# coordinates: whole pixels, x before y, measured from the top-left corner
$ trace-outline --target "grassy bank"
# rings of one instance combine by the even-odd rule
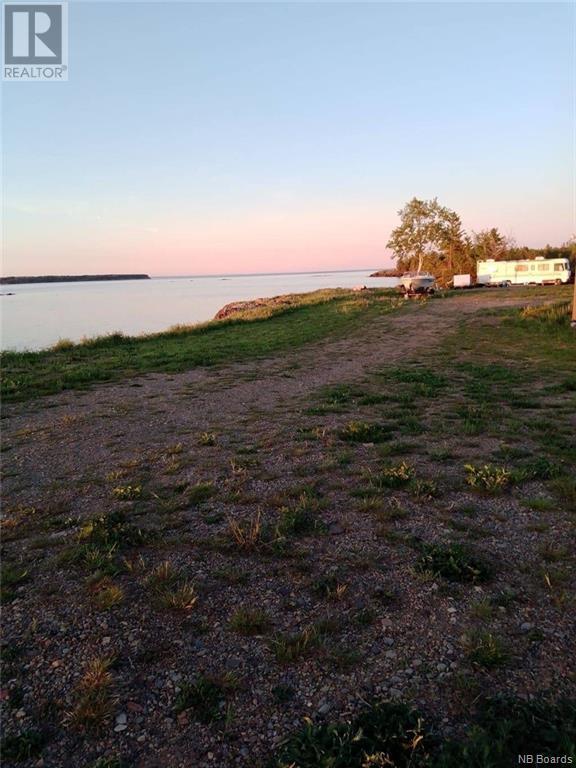
[[[98,382],[110,381],[152,372],[181,372],[195,367],[267,356],[325,338],[346,334],[379,313],[390,310],[394,303],[393,291],[380,290],[358,293],[345,290],[322,290],[316,292],[292,296],[289,304],[273,305],[237,314],[228,319],[194,326],[178,326],[162,333],[131,337],[117,334],[87,340],[78,344],[61,342],[50,349],[36,352],[7,352],[2,354],[2,395],[5,402],[18,401],[71,389],[81,389]]]

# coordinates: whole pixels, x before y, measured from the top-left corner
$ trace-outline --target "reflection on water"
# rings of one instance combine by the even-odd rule
[[[212,277],[157,278],[139,281],[33,284],[5,286],[1,293],[13,293],[0,298],[2,349],[39,349],[53,344],[62,338],[74,340],[119,331],[129,334],[161,331],[177,323],[191,324],[211,319],[222,306],[233,301],[310,291],[322,288],[349,287],[360,285],[383,287],[395,285],[396,279],[370,278],[367,271]]]

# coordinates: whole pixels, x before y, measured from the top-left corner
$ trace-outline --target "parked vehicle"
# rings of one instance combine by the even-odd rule
[[[452,279],[453,288],[471,288],[472,284],[471,274],[456,274]]]
[[[491,260],[477,261],[477,285],[495,285],[560,284],[569,282],[571,273],[568,258],[556,258],[546,259],[542,257],[538,257],[532,260],[518,260],[502,261]]]
[[[433,293],[435,289],[435,277],[429,273],[425,272],[408,272],[401,275],[399,288],[404,294],[426,293]]]

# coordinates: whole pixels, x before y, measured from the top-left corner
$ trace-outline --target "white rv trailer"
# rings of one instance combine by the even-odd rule
[[[496,285],[559,284],[568,282],[571,274],[568,258],[552,258],[536,257],[535,259],[511,260],[507,261],[503,260],[499,261],[491,259],[477,262],[477,285]]]

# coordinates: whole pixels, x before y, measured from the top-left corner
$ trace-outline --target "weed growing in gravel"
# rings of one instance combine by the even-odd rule
[[[0,573],[1,584],[0,589],[0,602],[4,603],[12,601],[16,595],[16,588],[27,581],[29,575],[27,569],[9,562],[8,563],[4,557],[1,562]]]
[[[439,496],[440,494],[439,488],[436,482],[432,480],[420,479],[416,479],[411,482],[410,487],[410,491],[415,498],[420,501],[429,501]]]
[[[369,607],[364,607],[357,611],[353,619],[356,624],[361,627],[365,627],[373,625],[376,621],[377,617],[377,612],[373,609]]]
[[[271,624],[269,616],[263,610],[244,607],[236,610],[232,615],[230,619],[230,627],[235,631],[243,635],[260,635],[265,633],[269,628]]]
[[[565,507],[567,511],[572,511],[576,510],[576,478],[572,476],[568,476],[556,478],[551,484],[551,489],[558,499]]]
[[[571,552],[566,546],[552,542],[546,542],[539,546],[538,551],[543,560],[547,563],[559,562],[567,558]]]
[[[210,447],[216,445],[217,438],[216,434],[212,432],[204,431],[199,436],[198,441],[201,446]]]
[[[128,764],[120,757],[101,757],[96,760],[89,768],[129,768]]]
[[[477,466],[470,464],[465,465],[466,475],[466,483],[473,488],[491,493],[497,493],[507,488],[513,480],[513,475],[511,471],[503,467],[498,467],[490,464],[486,464],[482,466]]]
[[[113,660],[109,657],[104,658],[96,658],[89,662],[87,668],[76,689],[76,702],[73,710],[68,714],[66,720],[70,726],[84,730],[99,730],[110,721],[114,709],[115,701],[112,691],[113,683],[113,677],[110,670]]]
[[[494,613],[494,606],[491,600],[486,597],[471,604],[470,609],[471,615],[476,618],[485,621],[491,619]]]
[[[439,575],[451,581],[478,583],[486,582],[491,578],[492,570],[489,565],[468,549],[459,544],[452,544],[448,545],[423,543],[418,545],[421,554],[416,566],[417,570],[421,572],[429,572],[435,575]]]
[[[281,704],[287,703],[293,699],[295,694],[295,690],[289,685],[280,684],[273,687],[271,692],[274,700],[276,703]]]
[[[0,750],[3,760],[11,760],[15,762],[22,762],[39,756],[41,753],[47,741],[47,735],[37,730],[28,729],[17,734],[10,734],[3,737],[0,746]]]
[[[197,596],[194,585],[186,579],[183,573],[177,569],[168,561],[164,561],[152,570],[147,582],[151,590],[156,604],[163,608],[181,611],[190,611],[195,605],[197,601]]]
[[[147,540],[148,536],[140,529],[126,522],[125,515],[119,511],[100,516],[86,522],[81,529],[76,544],[64,550],[58,560],[61,565],[69,564],[81,566],[91,573],[99,573],[112,576],[118,572],[117,556],[129,548],[141,545]]]
[[[427,739],[422,718],[418,713],[404,705],[383,703],[374,705],[362,712],[355,720],[336,724],[315,725],[308,719],[304,729],[292,736],[281,749],[274,763],[274,768],[287,768],[294,765],[300,768],[318,768],[322,766],[328,768],[369,768],[381,766],[394,766],[398,768],[410,768],[425,764],[427,753]]]
[[[362,659],[362,655],[358,650],[347,648],[337,647],[326,653],[326,659],[337,671],[344,672],[359,664]]]
[[[505,645],[501,639],[489,632],[470,632],[464,636],[464,647],[466,651],[468,659],[475,664],[485,668],[493,668],[505,665],[509,659],[509,653]]]
[[[515,471],[515,475],[518,481],[537,480],[547,480],[556,478],[562,475],[565,470],[563,463],[558,460],[553,461],[543,456],[539,456],[533,460],[525,463]]]
[[[238,687],[238,680],[231,672],[222,677],[200,675],[194,682],[184,682],[181,686],[174,703],[174,711],[178,713],[190,711],[196,720],[207,725],[225,718],[225,703],[228,693]]]
[[[263,531],[261,521],[261,512],[257,511],[255,515],[247,522],[239,522],[228,516],[228,527],[229,535],[233,544],[242,551],[251,551],[257,548],[262,543],[263,537]]]
[[[390,439],[392,430],[389,426],[375,423],[370,423],[358,421],[350,421],[339,433],[339,438],[343,441],[365,443],[380,443]]]
[[[421,417],[413,415],[403,410],[394,414],[395,424],[396,431],[400,434],[418,436],[425,432],[427,428],[424,423]],[[410,399],[409,404],[412,402]]]
[[[141,498],[142,494],[142,485],[127,485],[125,486],[118,486],[112,489],[112,493],[115,498],[119,500],[125,501],[130,500],[135,500]]]
[[[340,412],[344,410],[358,399],[364,395],[363,391],[346,384],[341,384],[325,388],[320,392],[321,406],[309,410],[317,413]]]
[[[188,487],[185,494],[187,502],[191,505],[198,505],[206,501],[216,494],[216,488],[212,482],[201,482]]]
[[[234,585],[244,585],[248,583],[249,579],[249,573],[236,567],[222,567],[213,569],[211,573],[213,577],[222,581],[227,584]]]
[[[518,745],[528,754],[540,754],[548,757],[560,755],[576,757],[576,702],[567,700],[552,703],[543,699],[529,701],[507,698],[479,699],[476,717],[462,738],[441,740],[433,729],[426,726],[422,714],[404,704],[374,703],[353,720],[316,726],[308,719],[305,727],[282,745],[272,764],[273,768],[287,768],[294,765],[303,768],[380,768],[386,766],[398,768],[497,768],[517,763]]]
[[[316,626],[312,625],[295,634],[276,633],[270,641],[269,646],[278,662],[284,664],[290,663],[298,660],[306,656],[320,645],[322,635]]]
[[[374,476],[372,481],[375,486],[381,489],[394,489],[404,487],[414,479],[414,469],[404,461],[399,464],[389,466],[382,469],[378,474]]]
[[[280,537],[304,535],[322,530],[325,528],[321,520],[317,518],[316,513],[319,507],[319,502],[317,498],[309,493],[303,492],[297,502],[289,507],[283,507],[280,511],[280,516],[276,526],[276,534]]]
[[[548,567],[542,574],[543,581],[552,601],[557,608],[563,609],[568,601],[569,597],[564,587],[569,578],[567,571],[562,568],[552,568]],[[575,599],[571,595],[570,599]]]
[[[549,760],[551,756],[564,755],[576,757],[576,702],[564,700],[554,703],[541,699],[530,701],[508,698],[495,698],[482,701],[473,727],[468,729],[466,735],[461,741],[453,740],[444,744],[433,768],[460,768],[465,765],[481,768],[490,768],[494,766],[511,766],[518,761],[518,745],[522,745],[522,751],[527,754],[538,754],[546,756]]]
[[[122,588],[112,582],[110,578],[104,577],[103,579],[99,579],[96,583],[92,584],[90,588],[95,605],[101,610],[108,610],[114,606],[120,604],[124,598],[124,594]]]
[[[487,425],[488,409],[484,403],[478,405],[474,404],[466,404],[456,410],[461,420],[461,430],[463,434],[471,436],[482,434],[486,429]]]
[[[536,498],[532,499],[527,499],[522,502],[524,506],[534,511],[539,512],[548,512],[553,510],[556,508],[556,504],[553,500],[546,498]]]
[[[343,598],[347,591],[347,585],[341,581],[337,573],[333,572],[324,575],[314,582],[313,587],[314,591],[320,596],[326,599],[338,601]]]
[[[407,367],[388,368],[381,370],[378,375],[406,386],[397,389],[403,392],[407,393],[411,400],[417,397],[434,397],[447,385],[448,381],[446,377],[436,373],[430,369],[417,367]]]

